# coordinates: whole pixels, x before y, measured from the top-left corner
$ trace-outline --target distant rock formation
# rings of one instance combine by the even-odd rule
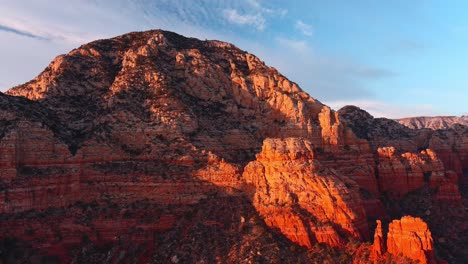
[[[408,152],[399,155],[394,147],[382,147],[377,150],[378,160],[379,188],[382,192],[386,192],[392,196],[400,198],[410,192],[420,188],[426,183],[435,188],[446,185],[457,184],[457,178],[452,176],[448,171],[447,176],[442,162],[431,149],[422,150],[420,153],[412,153]],[[448,198],[448,200],[454,199],[457,200],[461,199],[457,190],[454,194],[453,198]]]
[[[396,121],[412,129],[420,129],[427,128],[436,130],[437,129],[447,129],[452,127],[458,125],[468,126],[468,116],[465,115],[460,117],[456,116],[443,116],[425,117],[427,116],[419,117],[412,117],[397,119]]]

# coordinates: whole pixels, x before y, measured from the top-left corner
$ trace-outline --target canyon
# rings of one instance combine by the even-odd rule
[[[390,119],[378,118],[355,106],[347,106],[335,111],[309,95],[293,82],[255,56],[229,43],[214,40],[204,41],[161,30],[154,30],[127,34],[86,44],[54,59],[47,68],[34,79],[0,94],[0,260],[4,263],[33,262],[62,263],[289,263],[385,263],[389,261],[400,263],[461,263],[467,259],[468,225],[466,209],[468,189],[468,126],[456,125],[436,130],[425,128],[412,129]]]

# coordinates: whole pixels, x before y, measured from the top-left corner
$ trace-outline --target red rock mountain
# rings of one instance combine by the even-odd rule
[[[429,128],[432,129],[447,129],[452,127],[458,124],[461,125],[468,126],[468,116],[465,115],[460,117],[456,116],[446,116],[424,117],[413,117],[397,119],[396,121],[410,128],[417,129]]]
[[[92,263],[148,262],[161,263],[205,263],[366,262],[391,260],[401,254],[407,261],[418,261],[424,255],[430,260],[460,261],[466,257],[467,230],[464,193],[468,170],[468,128],[459,126],[446,130],[411,130],[391,120],[374,118],[357,107],[346,107],[336,112],[311,97],[295,84],[256,57],[228,43],[187,38],[171,32],[156,30],[126,34],[115,38],[91,42],[55,59],[39,76],[27,83],[13,88],[0,96],[0,260],[5,263],[27,262]],[[369,245],[376,219],[386,224],[405,215],[419,216],[428,224],[407,225],[403,217],[400,224],[391,223],[386,246],[378,250]],[[405,232],[415,232],[420,237],[432,233],[434,252],[426,255],[432,244],[412,242]],[[374,237],[383,245],[383,231],[378,231]],[[410,252],[404,248],[408,243],[417,248]]]

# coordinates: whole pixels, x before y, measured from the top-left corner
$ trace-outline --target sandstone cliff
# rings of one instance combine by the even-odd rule
[[[382,228],[381,221],[377,221],[377,227],[375,232],[371,258],[376,262],[385,260],[392,257],[384,254],[387,252],[393,255],[393,257],[403,256],[412,260],[418,261],[418,263],[435,263],[433,241],[431,233],[426,223],[422,219],[409,216],[405,216],[398,220],[394,220],[389,224],[388,231],[384,239]]]
[[[435,263],[433,249],[433,242],[431,234],[426,223],[420,219],[407,216],[399,220],[395,220],[390,223],[387,238],[387,246],[388,252],[396,255],[400,253],[412,259],[418,260],[422,263]]]
[[[389,220],[407,214],[423,216],[425,212],[433,207],[442,207],[447,206],[461,210],[467,199],[462,197],[461,192],[466,184],[467,179],[466,174],[468,148],[466,144],[468,128],[461,126],[456,126],[450,129],[433,131],[429,129],[415,130],[406,127],[392,120],[373,117],[365,111],[353,106],[347,106],[338,111],[340,119],[360,138],[367,139],[374,153],[375,175],[378,188],[377,201],[368,195],[363,196],[364,202],[368,217],[373,220],[382,219]],[[431,225],[435,222],[440,223],[440,219],[447,217],[440,213],[430,215],[431,229],[446,230],[444,225]],[[453,219],[458,219],[459,214],[454,211],[448,213]],[[427,201],[427,206],[421,206],[420,200]],[[414,208],[427,208],[420,211]],[[420,191],[428,187],[427,192]],[[436,240],[436,247],[441,246]],[[401,201],[405,203],[402,208]]]
[[[449,129],[441,130],[424,129],[414,130],[406,127],[392,120],[380,118],[374,118],[365,111],[353,106],[347,106],[338,111],[340,118],[358,137],[367,139],[375,154],[376,175],[382,202],[388,215],[384,217],[387,221],[406,215],[418,216],[428,223],[434,237],[434,246],[442,257],[452,262],[468,257],[465,252],[459,245],[464,244],[468,236],[463,234],[468,229],[465,224],[467,217],[463,211],[468,202],[466,194],[467,172],[467,157],[468,150],[466,143],[468,132],[468,127],[456,125]],[[445,239],[446,234],[450,234],[451,240]],[[447,219],[451,219],[451,224],[447,224]],[[375,219],[382,219],[377,216]]]
[[[382,224],[380,220],[377,220],[377,226],[375,230],[374,236],[374,240],[372,248],[371,257],[372,259],[377,260],[381,258],[384,254],[386,251],[386,247],[385,240],[382,228]]]
[[[358,185],[354,182],[321,165],[314,155],[314,147],[308,140],[297,138],[287,138],[285,139],[268,139],[264,141],[262,150],[257,156],[256,161],[250,162],[244,170],[244,177],[247,183],[255,186],[255,191],[253,203],[259,213],[268,225],[277,228],[291,240],[305,246],[310,247],[315,243],[324,243],[334,246],[344,246],[347,237],[353,237],[360,239],[368,237],[368,229],[365,219],[366,215],[359,194]]]

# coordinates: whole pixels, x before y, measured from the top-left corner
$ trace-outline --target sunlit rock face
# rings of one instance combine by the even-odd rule
[[[377,221],[377,225],[374,236],[374,242],[372,247],[371,258],[374,262],[387,260],[393,256],[388,255],[390,254],[394,256],[402,256],[420,263],[436,263],[434,256],[434,249],[432,235],[426,223],[422,219],[409,216],[405,216],[400,219],[393,220],[388,227],[388,233],[384,235],[381,222],[380,220]]]
[[[382,224],[380,220],[376,220],[377,226],[374,233],[374,240],[372,248],[371,257],[372,258],[376,260],[377,260],[383,256],[386,251],[386,248],[384,236],[382,228]]]
[[[0,252],[20,252],[27,260],[45,257],[64,262],[90,262],[99,263],[121,259],[128,262],[231,263],[240,260],[265,263],[309,260],[319,243],[349,255],[350,240],[360,244],[369,240],[376,219],[388,221],[414,212],[403,212],[399,204],[422,188],[429,188],[431,205],[461,205],[465,201],[458,188],[464,181],[463,172],[468,170],[468,142],[466,128],[461,126],[446,130],[411,130],[391,120],[376,119],[360,109],[349,107],[336,112],[305,93],[299,86],[253,55],[225,42],[196,40],[165,31],[155,30],[125,34],[115,38],[95,41],[59,56],[37,77],[0,95],[0,240]],[[11,260],[16,254],[5,253],[1,259]],[[383,254],[383,246],[374,253]]]
[[[461,125],[454,125],[448,129],[411,129],[395,121],[382,118],[374,118],[365,111],[354,106],[346,106],[338,111],[341,121],[353,131],[359,138],[367,139],[374,153],[377,182],[381,201],[386,209],[384,211],[389,214],[371,214],[374,210],[368,210],[367,216],[371,215],[373,219],[381,219],[385,223],[394,219],[398,219],[405,215],[417,216],[425,221],[432,232],[436,256],[438,260],[444,259],[455,262],[468,257],[464,250],[458,244],[464,244],[468,236],[464,234],[468,228],[464,223],[467,217],[464,208],[467,204],[466,194],[467,188],[466,165],[468,150],[466,144],[468,137],[468,128]],[[452,224],[448,224],[447,219],[451,219]],[[438,258],[437,251],[442,257]],[[375,254],[380,250],[374,250]]]
[[[353,106],[346,106],[338,111],[341,120],[350,127],[357,136],[368,140],[372,148],[375,152],[377,169],[376,174],[380,192],[386,192],[395,197],[401,197],[413,190],[419,189],[427,183],[434,188],[442,187],[440,196],[444,197],[443,191],[461,183],[465,183],[467,178],[463,176],[463,168],[467,167],[468,149],[467,145],[468,135],[468,128],[457,124],[452,128],[445,130],[437,130],[425,129],[415,130],[404,126],[395,121],[382,118],[374,118],[363,110]],[[445,197],[449,200],[459,200],[459,193],[456,189],[451,198]]]
[[[386,192],[395,197],[401,197],[410,192],[418,189],[426,184],[435,188],[443,186],[449,186],[457,183],[456,177],[449,172],[446,172],[442,162],[431,149],[424,150],[419,153],[412,153],[408,152],[402,154],[398,153],[394,147],[384,147],[377,150],[378,159],[379,186],[381,191]],[[449,200],[461,200],[457,189],[453,194],[453,198],[446,198]],[[444,187],[439,192],[442,198],[444,195]]]
[[[387,238],[387,248],[389,253],[396,255],[401,254],[415,260],[419,260],[422,263],[435,263],[433,250],[433,239],[426,223],[419,218],[409,217],[411,216],[406,216],[398,220],[394,220],[390,223]]]
[[[336,246],[344,245],[347,237],[364,238],[368,236],[368,230],[365,218],[365,211],[359,196],[358,185],[351,180],[321,165],[315,156],[313,146],[310,141],[300,138],[287,138],[285,139],[265,139],[261,152],[257,156],[256,161],[250,162],[245,169],[243,175],[247,182],[255,186],[255,192],[253,200],[254,205],[267,224],[277,228],[291,240],[305,246],[309,247],[318,242]]]

